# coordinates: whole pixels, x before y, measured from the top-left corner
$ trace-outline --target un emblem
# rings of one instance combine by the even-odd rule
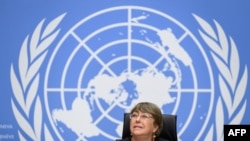
[[[227,51],[232,48],[233,53],[237,52],[235,44],[230,39],[232,47],[222,42],[226,37],[221,27],[216,23],[218,29],[220,33],[218,38],[209,24],[198,16],[194,15],[203,30],[199,31],[200,35],[211,49],[213,58],[221,74],[214,76],[211,64],[204,48],[198,40],[182,23],[165,13],[150,8],[135,6],[121,6],[102,10],[88,16],[77,23],[61,38],[49,59],[44,76],[44,99],[45,109],[42,109],[40,96],[28,90],[38,91],[39,75],[39,69],[46,56],[46,50],[59,33],[56,28],[65,15],[61,15],[49,24],[46,29],[42,31],[43,21],[38,25],[31,39],[32,43],[37,42],[37,52],[28,42],[28,38],[24,42],[20,54],[27,55],[31,54],[30,62],[36,61],[33,66],[26,65],[27,70],[19,70],[22,79],[25,71],[29,73],[29,88],[27,88],[23,81],[19,81],[13,67],[11,67],[11,76],[13,88],[15,84],[28,89],[21,99],[14,90],[14,99],[12,105],[15,116],[21,128],[28,125],[28,130],[22,130],[33,139],[40,138],[43,128],[46,140],[54,137],[49,133],[50,129],[61,140],[66,139],[87,141],[96,140],[115,140],[121,136],[123,119],[121,119],[123,113],[129,111],[138,101],[149,101],[157,104],[163,112],[178,115],[178,134],[179,140],[188,136],[193,139],[212,139],[214,131],[219,139],[223,133],[219,122],[224,119],[223,107],[229,111],[228,119],[232,122],[241,122],[234,119],[240,119],[245,111],[246,101],[242,105],[244,93],[234,93],[242,96],[236,103],[230,94],[215,95],[215,89],[237,89],[237,84],[226,86],[228,76],[223,75],[225,70],[230,71],[230,62],[226,62],[223,69],[221,67],[223,60],[217,56],[228,55],[228,52],[221,53],[215,43],[220,42]],[[40,125],[33,128],[25,118],[29,120],[29,113],[33,109],[34,119]],[[47,127],[41,113],[37,111],[46,112],[51,129]],[[240,82],[245,82],[247,71],[246,67]],[[219,87],[215,87],[214,80],[218,77]],[[34,108],[30,109],[26,107],[34,102]],[[41,35],[40,39],[35,39],[36,35]],[[26,115],[20,113],[21,109],[25,111]],[[234,53],[233,57],[237,59],[238,55]],[[45,42],[39,45],[38,40]],[[20,138],[24,138],[23,134],[19,134]],[[236,79],[239,74],[234,72]],[[37,68],[32,71],[28,68]],[[231,119],[234,113],[236,118]],[[29,95],[25,101],[25,95]],[[234,112],[240,107],[240,111]]]

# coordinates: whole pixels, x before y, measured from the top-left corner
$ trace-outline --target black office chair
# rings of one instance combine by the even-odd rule
[[[159,136],[160,137],[166,139],[170,141],[177,141],[177,131],[176,126],[177,116],[175,115],[163,114],[163,128]],[[122,139],[123,139],[127,137],[129,137],[131,136],[130,129],[130,114],[128,113],[124,113],[123,130],[122,135]],[[117,139],[116,141],[120,141],[121,139]]]

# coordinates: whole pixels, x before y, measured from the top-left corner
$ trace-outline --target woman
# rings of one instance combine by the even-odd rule
[[[163,124],[162,114],[160,108],[154,104],[149,102],[140,102],[142,103],[138,103],[131,111],[130,116],[130,127],[131,137],[126,138],[120,141],[167,141],[166,139],[158,138],[159,133],[160,134]]]

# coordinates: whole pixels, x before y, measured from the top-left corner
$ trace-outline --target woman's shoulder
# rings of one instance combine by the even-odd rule
[[[115,141],[131,141],[131,138],[128,137],[123,139],[117,140]],[[156,141],[169,141],[169,140],[161,138],[157,138],[157,139],[154,140]]]

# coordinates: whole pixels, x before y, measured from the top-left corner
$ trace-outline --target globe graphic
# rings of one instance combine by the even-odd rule
[[[178,136],[183,137],[188,136],[188,126],[195,120],[200,120],[199,125],[193,128],[199,137],[206,126],[209,118],[211,114],[213,98],[211,79],[211,69],[207,58],[202,48],[189,30],[175,19],[163,13],[150,8],[135,6],[121,6],[105,9],[97,12],[83,19],[77,23],[65,34],[56,47],[49,61],[45,78],[45,102],[46,111],[52,127],[54,131],[60,140],[66,139],[85,140],[114,140],[121,137],[123,117],[124,112],[128,112],[137,103],[141,101],[148,101],[156,103],[164,113],[177,114],[182,113],[183,116],[178,118]],[[200,69],[194,66],[200,66],[207,69]],[[198,102],[203,99],[207,99],[206,102]],[[205,109],[206,113],[199,113]],[[202,82],[202,86],[197,85]]]

